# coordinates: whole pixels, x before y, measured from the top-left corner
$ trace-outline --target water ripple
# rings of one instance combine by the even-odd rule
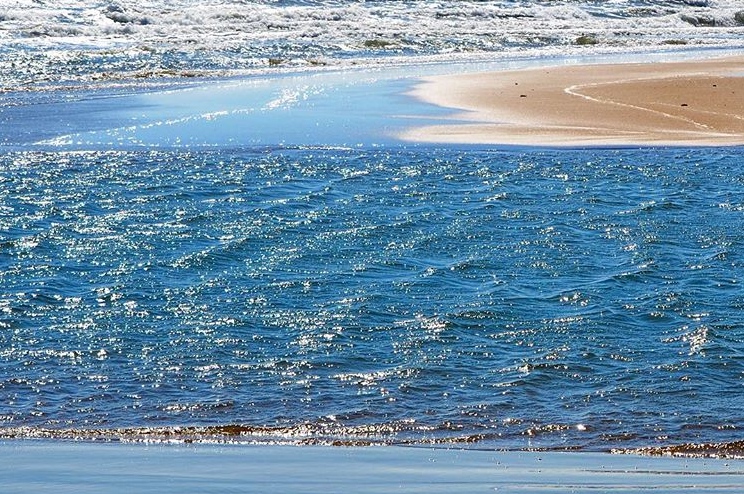
[[[638,150],[529,152],[458,151],[416,148],[185,152],[13,153],[0,157],[0,385],[0,420],[5,436],[144,438],[153,430],[162,438],[237,438],[218,428],[233,424],[252,441],[366,442],[477,442],[498,447],[610,449],[733,442],[742,417],[737,399],[744,377],[742,306],[742,193],[734,156],[711,150],[660,150],[653,156]]]

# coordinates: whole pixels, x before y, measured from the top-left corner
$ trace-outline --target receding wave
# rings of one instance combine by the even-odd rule
[[[744,459],[744,441],[732,441],[734,442],[712,443],[694,443],[626,449],[615,449],[612,453],[625,454],[636,454],[654,456],[688,457],[701,458],[721,458]]]
[[[413,423],[370,424],[356,427],[332,425],[324,423],[305,423],[291,426],[257,426],[236,424],[205,426],[134,427],[112,428],[68,428],[64,429],[25,427],[0,428],[0,439],[39,439],[73,441],[167,444],[206,444],[275,445],[352,447],[389,446],[393,445],[459,447],[488,450],[555,451],[596,451],[616,454],[697,458],[744,459],[744,441],[674,444],[648,447],[626,448],[572,444],[539,445],[504,443],[502,434],[496,432],[458,433],[458,427],[446,423],[436,427],[419,426]],[[524,436],[536,436],[541,434],[562,433],[574,429],[583,431],[588,429],[584,426],[572,426],[557,424],[550,424],[545,426],[522,429],[518,434]],[[621,438],[612,438],[613,443]]]
[[[308,423],[292,426],[277,427],[240,425],[145,427],[106,428],[71,428],[63,429],[26,427],[0,428],[0,439],[42,439],[103,442],[152,443],[181,443],[234,444],[356,446],[410,445],[437,445],[476,444],[490,436],[482,434],[457,434],[445,425],[436,430],[422,426],[425,435],[414,436],[416,427],[406,424],[375,424],[352,427],[336,427],[318,423]]]

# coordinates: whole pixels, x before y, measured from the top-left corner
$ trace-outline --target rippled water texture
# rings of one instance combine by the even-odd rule
[[[741,406],[744,365],[743,291],[744,191],[738,150],[496,151],[391,148],[387,150],[300,149],[179,152],[11,152],[0,157],[0,420],[4,435],[35,435],[50,430],[88,430],[87,434],[175,435],[177,426],[191,427],[183,433],[256,441],[476,441],[488,447],[559,447],[597,449],[735,440],[744,417]]]

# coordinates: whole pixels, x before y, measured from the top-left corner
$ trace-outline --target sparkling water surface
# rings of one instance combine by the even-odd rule
[[[128,438],[187,431],[201,438],[253,442],[476,442],[479,446],[503,448],[548,447],[595,449],[735,440],[744,417],[740,404],[744,375],[743,276],[744,198],[739,149],[501,150],[405,146],[381,148],[274,148],[4,153],[0,161],[0,421],[5,435],[32,435],[46,431],[110,431]]]
[[[739,0],[496,1],[180,0],[10,0],[0,4],[0,437],[263,443],[381,444],[469,444],[481,448],[546,448],[600,450],[696,444],[708,451],[743,456],[744,306],[744,204],[741,148],[564,150],[413,145],[397,141],[399,130],[449,116],[451,112],[414,103],[405,95],[417,78],[432,74],[608,60],[656,60],[741,53],[744,9]]]

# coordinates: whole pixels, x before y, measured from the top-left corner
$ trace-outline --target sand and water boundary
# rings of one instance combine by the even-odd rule
[[[703,146],[744,145],[744,55],[671,62],[563,65],[472,74],[445,75],[425,78],[412,92],[414,96],[432,104],[457,110],[450,122],[412,128],[403,133],[403,139],[421,142],[551,146]]]

